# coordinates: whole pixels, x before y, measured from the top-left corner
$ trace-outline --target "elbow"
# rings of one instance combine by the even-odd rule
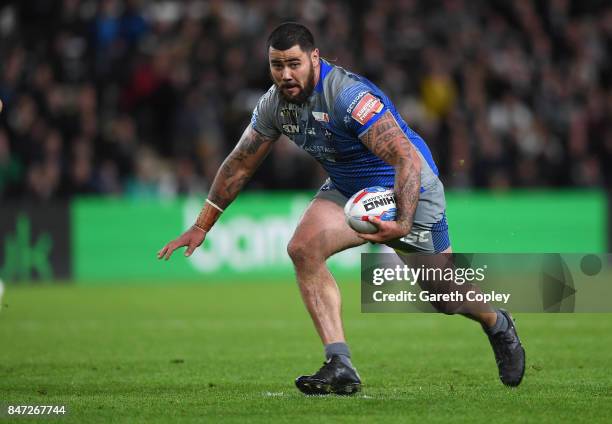
[[[402,173],[408,171],[420,175],[421,169],[421,162],[420,157],[416,151],[411,145],[410,148],[403,150],[399,156],[398,154],[398,159],[393,165],[396,171],[397,172]]]

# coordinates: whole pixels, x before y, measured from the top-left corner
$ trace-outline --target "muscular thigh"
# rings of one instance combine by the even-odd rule
[[[351,247],[362,245],[366,242],[357,236],[355,232],[346,224],[343,209],[336,203],[330,200],[326,199],[315,198],[311,203],[305,212],[298,225],[290,243],[289,250],[295,249],[306,250],[320,256],[327,258],[335,253],[339,252]]]

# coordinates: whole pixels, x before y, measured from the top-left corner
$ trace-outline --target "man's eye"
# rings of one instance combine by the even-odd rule
[[[299,64],[297,63],[293,63],[289,65],[291,69],[297,69],[299,66]]]

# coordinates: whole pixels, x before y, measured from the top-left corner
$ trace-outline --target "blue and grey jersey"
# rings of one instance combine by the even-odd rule
[[[274,84],[260,99],[253,112],[251,124],[256,131],[267,137],[276,138],[284,134],[320,162],[328,173],[333,187],[348,197],[363,188],[373,186],[393,187],[395,174],[393,168],[370,151],[359,139],[386,111],[390,111],[409,140],[417,150],[421,159],[421,198],[430,189],[441,185],[438,175],[438,171],[428,147],[424,140],[406,124],[389,98],[374,84],[363,77],[321,59],[320,77],[313,93],[304,105],[295,105],[284,100]]]

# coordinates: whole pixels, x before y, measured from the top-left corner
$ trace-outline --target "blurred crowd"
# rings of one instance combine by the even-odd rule
[[[236,143],[259,96],[270,86],[265,41],[270,30],[285,19],[297,20],[311,27],[324,58],[368,77],[387,93],[410,125],[430,144],[446,186],[472,188],[612,186],[612,5],[609,1],[415,0],[342,1],[336,0],[229,0],[154,1],[150,0],[32,0],[1,3],[0,10],[0,96],[5,106],[0,118],[0,199],[46,199],[88,194],[154,197],[204,193],[209,187],[220,163]],[[318,187],[325,175],[312,159],[286,140],[277,144],[248,187],[255,189],[310,189]]]

